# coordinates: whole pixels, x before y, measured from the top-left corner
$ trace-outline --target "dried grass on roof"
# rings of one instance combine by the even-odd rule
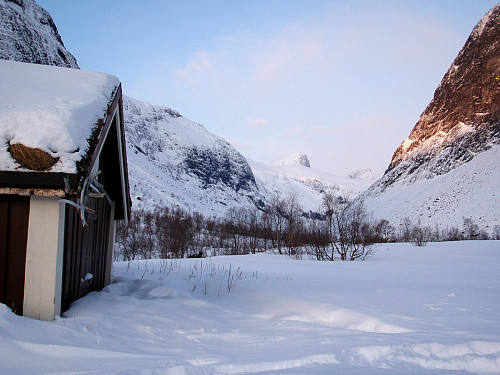
[[[24,168],[29,169],[35,171],[45,171],[51,168],[54,164],[58,162],[59,158],[54,158],[47,152],[37,148],[32,148],[19,143],[18,144],[10,145],[8,151],[16,161]]]

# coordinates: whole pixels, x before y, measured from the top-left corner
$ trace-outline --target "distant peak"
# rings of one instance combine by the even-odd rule
[[[298,153],[292,153],[291,155],[274,163],[276,165],[296,165],[296,164],[304,166],[310,168],[310,163],[308,158],[307,155]]]
[[[356,170],[352,172],[349,174],[349,178],[353,179],[364,180],[373,180],[375,179],[370,169],[369,168],[365,168],[365,169]]]

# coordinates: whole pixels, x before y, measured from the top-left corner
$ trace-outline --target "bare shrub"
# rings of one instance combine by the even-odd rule
[[[418,221],[413,227],[411,231],[411,242],[417,246],[421,247],[426,245],[430,237],[430,229],[427,227],[423,227],[421,224],[420,218]]]

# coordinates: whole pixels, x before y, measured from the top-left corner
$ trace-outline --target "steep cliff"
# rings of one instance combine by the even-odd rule
[[[464,218],[471,218],[487,230],[492,231],[495,226],[500,224],[500,192],[498,187],[500,179],[500,5],[497,5],[479,21],[436,90],[433,99],[423,113],[407,139],[398,147],[384,176],[374,184],[360,197],[376,217],[388,219],[396,224],[407,217],[415,221],[420,219],[423,224],[442,226],[460,226]]]
[[[473,30],[462,49],[445,75],[435,92],[434,97],[423,113],[408,137],[396,150],[387,171],[391,171],[403,161],[413,157],[412,170],[428,162],[438,153],[447,148],[454,148],[446,153],[447,165],[433,165],[426,168],[431,174],[442,174],[472,159],[476,154],[486,150],[493,144],[499,143],[500,135],[500,3],[483,17]]]
[[[11,60],[22,62],[50,65],[72,68],[78,68],[77,62],[73,55],[67,51],[50,14],[32,0],[0,0],[0,59]]]
[[[124,104],[124,112],[127,140],[127,152],[129,159],[130,183],[135,207],[151,208],[157,205],[178,206],[191,211],[196,211],[209,215],[219,216],[225,214],[228,209],[234,206],[263,205],[263,197],[257,186],[252,170],[244,157],[225,140],[209,132],[202,126],[185,118],[175,111],[167,107],[157,106],[131,98],[125,97]]]

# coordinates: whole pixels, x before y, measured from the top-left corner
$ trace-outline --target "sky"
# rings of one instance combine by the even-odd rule
[[[52,16],[66,47],[76,58],[81,68],[114,74],[120,79],[126,95],[155,104],[170,107],[229,141],[248,159],[271,163],[296,152],[307,154],[312,167],[343,177],[355,169],[370,168],[377,179],[382,175],[398,145],[405,139],[432,98],[434,91],[476,24],[497,2],[493,0],[387,1],[307,1],[285,0],[250,1],[72,0],[36,0]]]

